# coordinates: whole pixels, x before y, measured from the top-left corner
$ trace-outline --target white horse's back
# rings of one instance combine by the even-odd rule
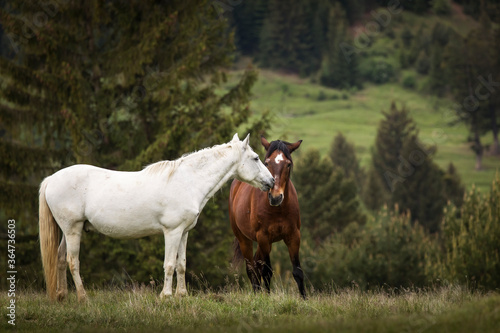
[[[63,231],[70,229],[75,222],[89,221],[93,228],[106,235],[117,238],[133,238],[162,233],[162,229],[158,222],[160,215],[165,208],[159,201],[158,192],[161,186],[161,180],[149,176],[144,172],[126,172],[114,171],[87,165],[76,165],[63,169],[47,178],[46,200],[60,226]]]

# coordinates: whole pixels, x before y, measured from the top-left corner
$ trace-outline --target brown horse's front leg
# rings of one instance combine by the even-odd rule
[[[270,286],[272,275],[273,277],[273,272],[271,264],[270,257],[271,244],[267,243],[265,244],[259,243],[255,257],[256,267],[257,265],[257,271],[264,281],[265,288],[269,294],[270,290]]]
[[[300,265],[299,255],[300,241],[300,233],[298,230],[295,235],[289,239],[285,240],[287,246],[289,251],[289,255],[293,266],[293,270],[292,273],[295,280],[298,286],[299,291],[301,295],[305,300],[306,296],[304,284],[304,276],[303,271]]]
[[[253,256],[253,244],[251,240],[245,239],[238,240],[242,254],[245,259],[245,263],[247,274],[252,284],[254,292],[260,289],[260,276],[257,269]]]

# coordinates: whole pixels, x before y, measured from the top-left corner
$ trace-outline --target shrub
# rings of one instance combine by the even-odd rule
[[[318,93],[317,100],[318,101],[325,101],[327,98],[327,96],[323,90],[322,90]]]
[[[407,88],[408,89],[414,89],[416,86],[416,79],[414,75],[409,74],[404,77],[402,83],[403,87]]]
[[[470,285],[474,287],[493,289],[500,287],[500,249],[498,245],[500,237],[500,177],[498,173],[493,181],[490,193],[483,196],[474,188],[464,196],[464,201],[460,210],[451,204],[446,207],[442,227],[442,234],[444,249],[443,255],[430,265],[434,277]]]
[[[336,287],[344,287],[354,284],[363,289],[377,288],[385,286],[396,287],[424,286],[428,280],[425,271],[427,257],[437,249],[436,243],[425,231],[420,225],[412,223],[409,214],[400,214],[397,210],[391,213],[387,208],[383,208],[364,228],[355,223],[350,224],[341,232],[328,239],[310,256],[318,259],[315,266],[310,265],[311,272],[307,275],[316,288],[327,285],[333,282]]]
[[[363,78],[370,81],[375,83],[382,84],[391,81],[395,76],[395,70],[393,65],[388,62],[384,58],[374,59],[373,58],[363,62],[360,66],[360,73]]]

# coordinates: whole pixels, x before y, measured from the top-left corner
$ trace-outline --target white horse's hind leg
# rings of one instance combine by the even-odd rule
[[[172,295],[172,288],[173,276],[176,266],[176,260],[177,254],[181,240],[182,236],[182,230],[168,230],[164,227],[165,245],[165,259],[164,264],[165,276],[164,287],[160,295],[161,297],[170,296]]]
[[[75,285],[77,293],[78,301],[82,302],[86,300],[86,293],[83,287],[83,284],[79,272],[79,256],[80,244],[83,227],[83,222],[75,224],[75,225],[70,232],[66,233],[67,254],[67,258],[69,263],[70,269]]]
[[[68,292],[67,285],[67,278],[66,274],[67,266],[67,262],[66,258],[67,254],[66,240],[64,234],[63,235],[58,251],[58,260],[57,287],[57,298],[60,302],[66,297]]]
[[[176,268],[177,280],[176,295],[182,296],[187,294],[185,279],[186,265],[186,248],[188,236],[188,232],[185,232],[182,237],[179,245],[177,257],[177,263]]]

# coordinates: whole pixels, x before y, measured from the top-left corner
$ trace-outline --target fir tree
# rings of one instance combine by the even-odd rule
[[[354,145],[348,142],[346,138],[343,134],[339,132],[332,142],[330,147],[329,156],[334,166],[338,167],[345,176],[345,177],[352,178],[356,183],[359,191],[363,190],[362,189],[362,184],[364,176],[364,171],[361,169],[359,161],[356,155]]]
[[[401,163],[400,158],[405,142],[416,136],[417,132],[416,124],[410,116],[408,110],[404,107],[400,110],[397,109],[396,104],[392,102],[389,112],[383,112],[384,118],[379,124],[375,141],[375,146],[372,152],[373,173],[372,177],[378,178],[377,184],[383,184],[379,192],[382,202],[390,203],[391,193],[402,180],[402,178],[399,174],[398,168]]]

